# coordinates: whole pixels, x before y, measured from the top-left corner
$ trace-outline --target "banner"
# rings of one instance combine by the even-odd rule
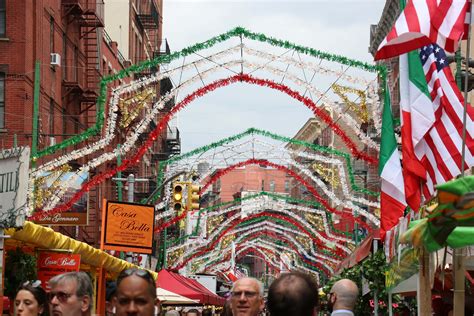
[[[88,201],[89,193],[82,195],[78,201],[73,204],[69,210],[51,215],[46,215],[33,222],[41,225],[64,226],[84,226],[88,225]],[[48,172],[43,174],[42,176],[45,180],[41,187],[42,194],[44,195],[53,194],[55,182],[62,183],[75,174],[74,172],[63,172],[56,174]],[[70,200],[77,192],[81,190],[82,185],[88,180],[88,172],[82,171],[77,178],[67,190],[60,200],[62,204]]]
[[[30,149],[27,147],[17,147],[12,149],[0,150],[0,229],[12,227],[21,227],[24,223],[27,210],[26,208],[28,185],[28,173]]]
[[[40,280],[42,285],[45,286],[47,285],[49,280],[55,276],[64,273],[68,272],[79,271],[81,258],[80,254],[76,254],[62,253],[41,251],[38,255],[37,268],[38,280]]]
[[[129,251],[150,254],[152,253],[152,248],[154,228],[154,206],[120,202],[106,201],[105,219],[103,225],[104,234],[103,249],[110,250]]]

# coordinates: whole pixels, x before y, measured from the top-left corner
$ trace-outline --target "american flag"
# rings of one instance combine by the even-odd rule
[[[464,99],[457,86],[448,63],[444,50],[434,43],[422,48],[419,54],[433,104],[435,122],[415,150],[415,154],[426,169],[426,181],[423,187],[424,198],[429,198],[434,192],[434,185],[449,181],[461,173],[462,151],[462,140]],[[474,166],[474,109],[468,104],[467,111],[466,132],[465,169]]]
[[[390,31],[379,46],[375,56],[375,60],[397,56],[402,54],[432,43],[436,43],[451,53],[456,51],[460,39],[466,39],[470,21],[470,13],[471,2],[468,0],[409,0]]]

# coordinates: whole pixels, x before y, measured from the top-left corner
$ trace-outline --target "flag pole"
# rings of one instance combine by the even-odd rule
[[[465,294],[465,280],[464,253],[463,249],[453,249],[453,264],[454,282],[453,305],[453,316],[464,316]],[[468,31],[466,46],[465,68],[464,89],[464,102],[463,117],[462,140],[462,145],[461,150],[462,154],[461,167],[461,177],[464,177],[466,142],[466,125],[467,117],[468,97],[468,90],[469,68],[471,34],[472,16],[472,3],[470,3],[470,21]]]

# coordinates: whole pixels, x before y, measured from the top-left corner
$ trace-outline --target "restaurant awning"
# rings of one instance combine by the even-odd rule
[[[159,287],[156,290],[157,296],[161,304],[166,305],[196,305],[200,303],[196,300],[191,299],[178,294]]]
[[[358,263],[366,258],[371,252],[374,236],[378,237],[379,231],[375,230],[355,249],[353,253],[342,261],[341,260],[340,264],[335,268],[336,274],[340,272],[344,269],[353,267]]]
[[[225,299],[216,295],[208,290],[203,286],[196,281],[185,277],[173,272],[162,269],[158,274],[157,286],[176,293],[189,298],[199,301],[200,304],[206,304],[219,305],[223,306],[225,303]]]
[[[140,267],[121,259],[114,257],[103,251],[95,248],[87,244],[66,236],[49,228],[26,221],[22,229],[18,230],[14,229],[9,229],[5,231],[5,234],[16,240],[36,245],[38,247],[48,249],[57,249],[68,250],[74,253],[81,255],[81,262],[96,267],[103,267],[105,270],[113,275],[120,273],[123,269]],[[155,279],[156,279],[158,273],[150,271]]]

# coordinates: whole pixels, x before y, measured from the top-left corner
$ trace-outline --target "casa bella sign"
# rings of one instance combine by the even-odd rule
[[[17,147],[12,149],[0,150],[0,229],[12,227],[19,227],[23,226],[27,212],[28,175],[30,152],[29,147]]]

